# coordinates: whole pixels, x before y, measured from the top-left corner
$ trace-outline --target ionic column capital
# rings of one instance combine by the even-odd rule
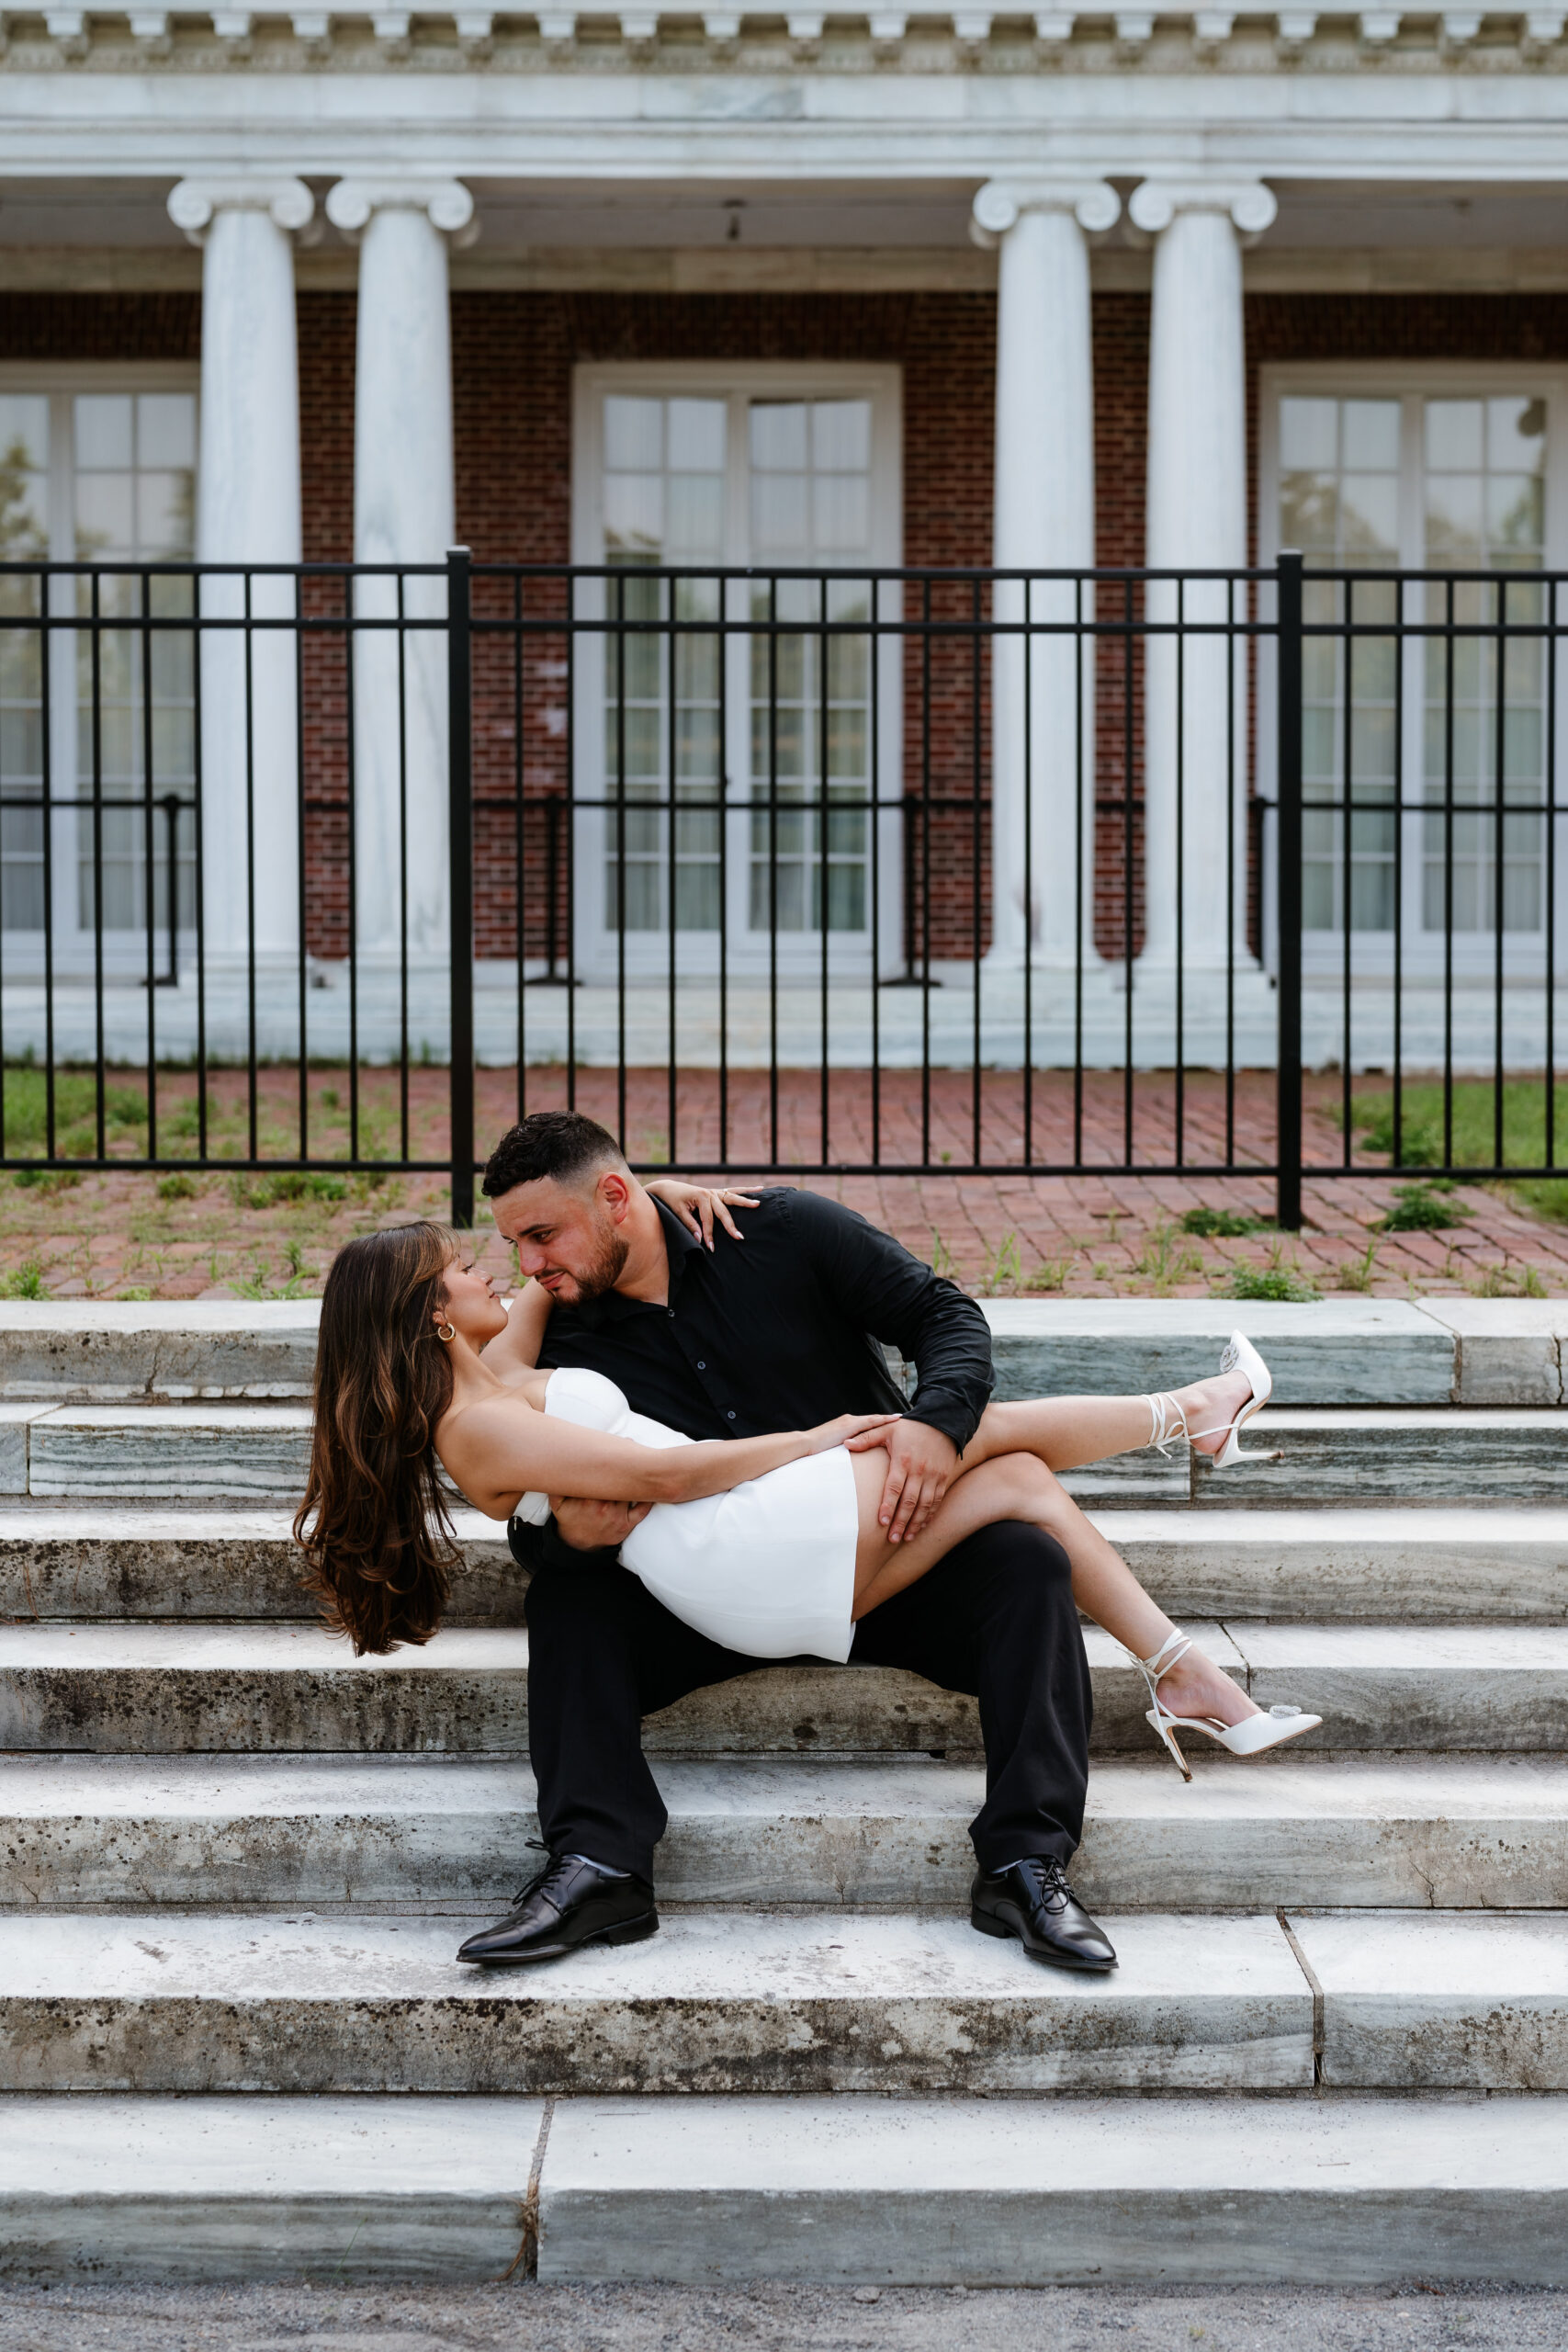
[[[468,187],[456,179],[408,176],[394,178],[344,178],[334,185],[324,200],[327,216],[339,230],[351,238],[358,237],[378,210],[422,211],[436,230],[461,246],[471,243],[478,233],[473,197]]]
[[[1114,188],[1102,180],[1066,177],[1059,180],[1035,178],[987,182],[973,199],[970,236],[976,243],[990,250],[1028,212],[1065,212],[1072,215],[1086,232],[1098,233],[1112,228],[1120,216],[1121,201]]]
[[[294,234],[310,227],[314,214],[314,198],[304,182],[295,177],[251,178],[237,176],[231,178],[186,178],[178,183],[166,199],[169,217],[193,244],[201,245],[218,212],[228,210],[260,211],[268,215],[278,228]]]
[[[1135,188],[1128,203],[1129,217],[1135,229],[1156,236],[1182,213],[1219,213],[1227,217],[1237,232],[1248,239],[1261,235],[1275,220],[1279,205],[1272,190],[1262,183],[1216,180],[1184,181],[1147,180]]]

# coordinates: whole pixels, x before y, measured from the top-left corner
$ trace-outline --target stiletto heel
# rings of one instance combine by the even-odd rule
[[[1239,1371],[1247,1377],[1252,1392],[1228,1424],[1188,1434],[1190,1442],[1224,1431],[1226,1442],[1213,1460],[1214,1469],[1225,1469],[1241,1461],[1278,1461],[1281,1456],[1279,1449],[1243,1449],[1238,1442],[1241,1430],[1268,1402],[1271,1395],[1271,1374],[1259,1354],[1241,1331],[1233,1332],[1219,1366],[1221,1375]]]
[[[1138,1658],[1131,1652],[1143,1673],[1152,1703],[1145,1717],[1173,1758],[1187,1782],[1193,1778],[1174,1735],[1176,1731],[1201,1733],[1240,1758],[1254,1758],[1319,1726],[1324,1718],[1290,1705],[1276,1705],[1233,1726],[1214,1717],[1179,1717],[1165,1706],[1158,1694],[1158,1684],[1193,1646],[1191,1639],[1177,1628],[1149,1658]]]

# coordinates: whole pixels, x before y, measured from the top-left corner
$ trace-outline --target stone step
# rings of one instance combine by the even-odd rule
[[[15,2095],[0,2099],[0,2275],[9,2280],[52,2281],[156,2278],[177,2284],[309,2278],[333,2283],[482,2283],[508,2273],[521,2255],[522,2214],[546,2108],[539,2099],[432,2098],[371,2099],[158,2098]]]
[[[301,1558],[292,1538],[290,1510],[100,1503],[87,1509],[67,1502],[20,1500],[0,1510],[0,1618],[55,1621],[297,1619],[310,1607],[300,1590]],[[455,1577],[448,1624],[522,1625],[526,1577],[512,1559],[501,1525],[466,1508],[453,1516],[465,1563]]]
[[[265,1623],[176,1625],[134,1623],[0,1625],[0,1749],[107,1754],[280,1751],[435,1754],[520,1751],[527,1742],[527,1634],[518,1629],[446,1629],[429,1645],[362,1659],[316,1625]],[[1295,1704],[1325,1719],[1299,1744],[1324,1749],[1505,1752],[1568,1749],[1568,1626],[1519,1624],[1462,1628],[1192,1623],[1186,1629],[1261,1705]],[[905,1673],[809,1664],[774,1668],[697,1691],[648,1723],[651,1753],[921,1753],[978,1750],[981,1740],[976,1702]],[[1138,1752],[1149,1743],[1145,1679],[1122,1647],[1092,1625],[1084,1631],[1094,1686],[1094,1753]]]
[[[980,1303],[992,1329],[1000,1395],[1150,1390],[1179,1385],[1209,1371],[1233,1328],[1244,1327],[1271,1363],[1279,1401],[1290,1404],[1555,1404],[1564,1401],[1560,1344],[1568,1328],[1568,1305],[1562,1301],[1382,1300],[1351,1298],[1305,1306],[1179,1300],[987,1300]],[[0,1399],[179,1402],[193,1398],[308,1396],[313,1374],[319,1301],[269,1302],[7,1302],[0,1305]]]
[[[1192,1502],[1205,1508],[1360,1503],[1380,1500],[1408,1504],[1466,1501],[1477,1504],[1527,1505],[1568,1499],[1568,1428],[1561,1412],[1541,1408],[1270,1408],[1249,1423],[1244,1442],[1252,1456],[1221,1473],[1201,1455],[1192,1457]]]
[[[1568,1497],[1568,1452],[1563,1414],[1546,1408],[1269,1408],[1249,1426],[1253,1458],[1221,1473],[1179,1448],[1168,1459],[1147,1449],[1067,1473],[1063,1483],[1085,1503],[1194,1503],[1218,1509],[1259,1504],[1277,1507],[1372,1501],[1543,1503]],[[131,1498],[280,1503],[302,1493],[309,1456],[310,1415],[305,1405],[227,1404],[93,1405],[0,1404],[0,1494],[118,1503]]]
[[[1040,1968],[1017,1945],[977,1935],[964,1917],[863,1916],[671,1913],[652,1940],[619,1951],[595,1950],[544,1971],[484,1972],[457,1964],[455,1951],[479,1917],[332,1917],[126,1912],[0,1917],[0,2090],[372,2093],[952,2092],[1306,2088],[1314,2079],[1314,1996],[1298,1960],[1273,1916],[1108,1919],[1121,1965],[1103,1979]]]
[[[518,1629],[446,1629],[429,1645],[355,1659],[347,1644],[311,1623],[175,1624],[134,1623],[0,1625],[0,1749],[126,1754],[274,1750],[434,1753],[519,1750],[526,1747],[528,1635]],[[700,1690],[649,1722],[648,1745],[653,1752],[795,1752],[979,1748],[976,1704],[909,1674],[810,1664],[773,1669]],[[1094,1678],[1097,1745],[1111,1749],[1146,1740],[1145,1680],[1121,1646],[1092,1626],[1085,1635]],[[1192,1633],[1237,1681],[1245,1679],[1245,1663],[1220,1626],[1194,1625]],[[1518,1643],[1556,1641],[1556,1628],[1506,1628]]]
[[[0,2270],[32,2280],[216,2282],[314,2277],[337,2284],[479,2283],[514,2270],[536,2241],[539,2278],[547,2282],[666,2279],[696,2285],[765,2278],[846,2285],[1208,2284],[1375,2286],[1409,2280],[1568,2284],[1568,2099],[1559,2097],[1176,2096],[1129,2106],[1123,2098],[1032,2099],[716,2097],[598,2098],[156,2097],[104,2094],[84,2100],[20,2094],[0,2098]]]
[[[1393,1504],[1369,1509],[1206,1509],[1201,1516],[1157,1510],[1094,1509],[1089,1515],[1176,1620],[1224,1618],[1392,1623],[1568,1620],[1568,1509],[1429,1505],[1416,1514]],[[0,1620],[298,1620],[302,1605],[288,1510],[58,1502],[21,1500],[0,1511]],[[512,1560],[501,1528],[477,1512],[454,1514],[466,1564],[455,1581],[449,1627],[522,1625],[526,1577]]]
[[[1120,1965],[1102,1979],[1042,1968],[1016,1945],[982,1937],[959,1915],[667,1911],[658,1937],[623,1951],[592,1950],[542,1971],[482,1973],[456,1962],[457,1945],[481,1917],[116,1912],[0,1917],[0,2090],[607,2096],[634,2092],[927,2095],[1308,2088],[1559,2092],[1568,2087],[1568,1914],[1356,1913],[1274,1915],[1104,1914]]]
[[[0,1903],[13,1908],[148,1905],[501,1910],[535,1865],[526,1842],[538,1834],[532,1780],[522,1757],[48,1757],[0,1756]],[[1190,1785],[1156,1751],[1096,1766],[1074,1881],[1090,1907],[1110,1912],[1351,1907],[1551,1910],[1568,1907],[1568,1757],[1345,1757],[1292,1753],[1260,1765],[1196,1755]],[[656,1772],[671,1820],[656,1867],[660,1897],[671,1902],[902,1909],[964,1905],[975,1865],[967,1830],[985,1796],[978,1763],[730,1758],[719,1763],[660,1758]]]
[[[1551,1408],[1269,1408],[1248,1427],[1255,1457],[1221,1474],[1179,1448],[1168,1460],[1147,1449],[1067,1473],[1063,1483],[1089,1503],[1195,1503],[1207,1508],[1391,1502],[1547,1503],[1568,1498],[1568,1419]],[[90,1405],[0,1404],[0,1493],[113,1504],[138,1498],[292,1504],[304,1488],[311,1418],[304,1405]]]
[[[1303,2098],[1111,2099],[987,2102],[718,2098],[561,2101],[553,2112],[539,2190],[539,2277],[544,2281],[665,2278],[694,2284],[764,2277],[812,2282],[1006,2285],[1122,2281],[1352,2285],[1409,2279],[1568,2283],[1568,2103],[1559,2098]]]

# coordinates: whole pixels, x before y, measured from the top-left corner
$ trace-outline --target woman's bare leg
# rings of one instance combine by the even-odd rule
[[[1037,1525],[1060,1542],[1071,1566],[1074,1598],[1079,1608],[1140,1659],[1152,1657],[1177,1628],[1146,1593],[1130,1568],[1063,1489],[1046,1464],[1021,1447],[970,1464],[973,1445],[927,1530],[897,1545],[889,1544],[876,1517],[882,1488],[881,1453],[853,1455],[860,1515],[854,1614],[857,1619],[924,1575],[952,1548],[982,1527],[1010,1517]],[[1161,1698],[1173,1712],[1236,1723],[1259,1711],[1250,1698],[1195,1645],[1161,1679]],[[992,1407],[986,1417],[1021,1408]]]
[[[1057,1472],[1150,1445],[1153,1433],[1149,1399],[1145,1396],[1067,1396],[1021,1401],[988,1407],[981,1430],[993,1415],[1006,1418],[1007,1436],[998,1433],[979,1459],[1010,1449],[1031,1452]],[[1223,1445],[1223,1430],[1250,1393],[1246,1375],[1238,1373],[1201,1380],[1168,1394],[1189,1432],[1213,1432],[1199,1438],[1194,1450],[1212,1455]]]

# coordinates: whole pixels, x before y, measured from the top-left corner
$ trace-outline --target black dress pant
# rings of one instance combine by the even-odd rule
[[[1069,1860],[1081,1838],[1091,1713],[1090,1681],[1066,1554],[1055,1540],[1032,1525],[1008,1521],[987,1528],[954,1548],[931,1572],[858,1623],[851,1662],[908,1668],[946,1689],[977,1695],[987,1768],[987,1798],[970,1829],[980,1867],[990,1871],[1028,1854]],[[554,1852],[576,1852],[649,1879],[667,1815],[641,1747],[641,1720],[692,1691],[782,1661],[750,1657],[719,1645],[676,1619],[628,1570],[585,1562],[581,1567],[541,1567],[528,1588],[530,1746],[543,1838]]]

